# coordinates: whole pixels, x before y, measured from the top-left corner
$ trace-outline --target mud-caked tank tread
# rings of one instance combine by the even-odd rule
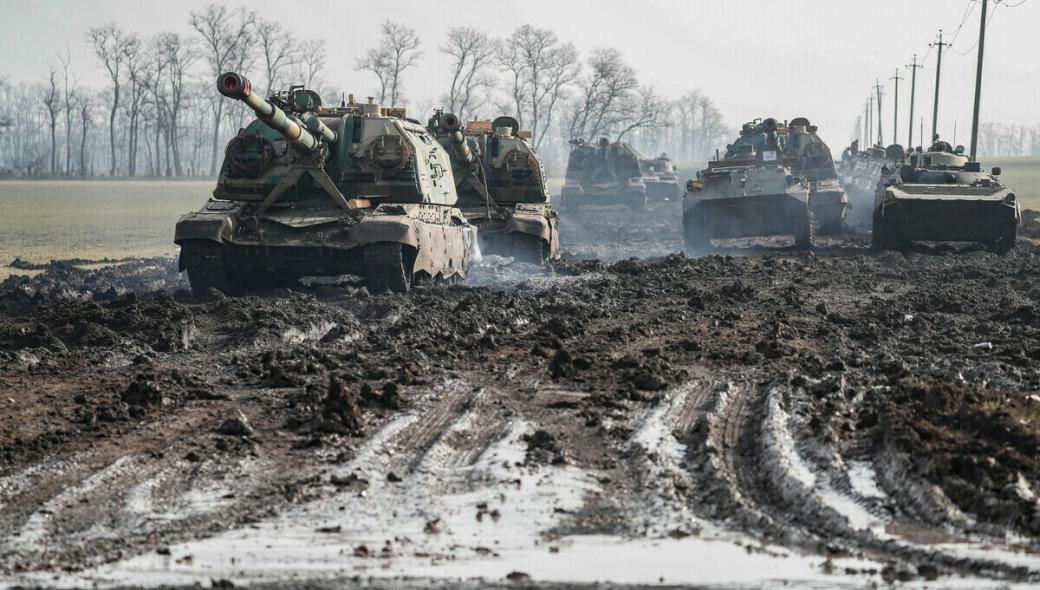
[[[626,205],[631,211],[640,212],[645,211],[647,204],[647,198],[645,194],[641,195],[634,195],[626,199]]]
[[[797,228],[795,235],[795,246],[799,249],[811,249],[815,247],[815,238],[817,230],[815,216],[810,210],[805,219],[800,222],[800,227]]]
[[[871,247],[876,250],[902,250],[906,245],[900,240],[896,234],[895,228],[885,221],[881,215],[875,213],[874,217],[871,238]]]
[[[413,280],[412,264],[403,245],[396,242],[376,242],[363,247],[362,254],[366,284],[370,292],[375,293],[388,291],[400,293],[406,293],[410,290]]]
[[[530,235],[518,233],[514,233],[510,237],[511,254],[515,261],[530,264],[544,264],[547,258],[547,246],[544,240],[538,237]]]
[[[226,267],[223,255],[222,246],[218,243],[206,240],[192,240],[182,243],[181,248],[181,266],[187,273],[192,293],[197,297],[201,297],[207,294],[211,288],[230,295],[233,291],[233,284]]]

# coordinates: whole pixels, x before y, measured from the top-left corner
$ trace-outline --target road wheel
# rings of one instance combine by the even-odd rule
[[[221,244],[206,240],[194,240],[185,242],[181,246],[181,267],[187,272],[191,290],[194,296],[199,297],[205,296],[211,288],[229,295],[232,291],[232,284],[224,262],[223,252]]]
[[[369,292],[374,293],[389,291],[400,293],[407,293],[411,288],[414,261],[407,259],[402,244],[394,242],[378,242],[364,246],[362,253],[365,277]]]
[[[815,245],[816,224],[814,215],[811,211],[807,211],[807,215],[802,222],[795,235],[795,244],[798,249],[812,249]]]

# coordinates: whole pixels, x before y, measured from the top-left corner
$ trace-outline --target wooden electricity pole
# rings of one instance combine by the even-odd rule
[[[909,128],[907,149],[912,149],[913,139],[913,126],[914,110],[916,81],[916,70],[924,67],[923,65],[919,65],[916,60],[916,54],[914,54],[912,64],[908,65],[907,67],[911,68],[912,75],[911,82],[911,93],[908,128]]]
[[[899,81],[903,79],[899,74],[899,69],[897,66],[895,74],[891,79],[893,79],[895,84],[894,91],[894,114],[893,143],[897,142],[898,134],[898,109],[899,87]]]
[[[949,46],[952,44],[943,42],[943,30],[940,28],[938,42],[930,44],[933,47],[938,47],[938,53],[936,69],[935,84],[935,90],[933,108],[932,142],[936,137],[940,84],[940,79],[942,58],[942,54],[944,46]]]
[[[879,145],[883,144],[883,132],[882,109],[882,102],[883,94],[882,87],[876,78],[875,88],[877,97],[877,115],[878,119],[877,123],[878,139],[878,143]]]
[[[983,67],[983,61],[987,15],[987,0],[982,0],[982,6],[977,61],[977,66],[971,136],[970,155],[970,161],[975,162],[977,154],[978,133],[981,91]]]

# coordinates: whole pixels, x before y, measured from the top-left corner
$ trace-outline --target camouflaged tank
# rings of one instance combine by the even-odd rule
[[[530,134],[520,130],[516,118],[500,117],[492,121],[471,121],[464,126],[456,115],[437,110],[429,120],[427,128],[451,154],[460,207],[467,220],[477,228],[481,253],[510,257],[523,262],[538,264],[560,258],[559,216],[550,203],[545,173],[541,160],[526,139]]]
[[[1008,252],[1015,244],[1020,216],[1019,206],[1013,190],[999,181],[1000,169],[994,167],[990,173],[982,172],[979,162],[970,162],[959,145],[956,151],[947,143],[937,139],[928,151],[912,152],[903,164],[884,168],[883,177],[876,190],[873,223],[872,245],[879,249],[904,249],[911,241],[977,242],[1000,254]]]
[[[267,102],[253,92],[249,80],[233,72],[217,78],[219,93],[244,103],[258,116],[228,143],[213,198],[200,210],[182,217],[176,227],[175,241],[181,248],[179,268],[187,272],[193,292],[200,295],[213,288],[232,293],[260,286],[292,282],[306,276],[362,276],[370,290],[406,292],[416,281],[464,278],[469,268],[477,234],[458,208],[450,157],[421,124],[406,118],[404,109],[346,102],[337,107],[323,107],[318,94],[298,86],[273,94]]]
[[[698,172],[695,180],[689,181],[683,199],[683,227],[685,248],[692,253],[701,253],[710,248],[712,239],[781,235],[793,235],[798,248],[812,248],[814,239],[813,213],[810,208],[809,183],[790,167],[793,162],[801,164],[798,158],[785,158],[780,144],[779,125],[774,118],[745,124],[738,139],[728,147],[723,159],[710,162],[707,168]]]
[[[678,198],[681,194],[676,167],[664,152],[660,156],[653,158],[640,157],[640,166],[648,200],[668,200]]]
[[[597,144],[589,144],[581,140],[572,140],[565,180],[561,193],[561,206],[567,211],[578,212],[584,205],[624,205],[635,211],[644,211],[647,200],[647,187],[643,179],[639,154],[625,142],[611,142],[606,138],[601,138]]]
[[[838,175],[830,149],[817,134],[817,127],[813,125],[805,117],[797,117],[779,130],[785,158],[795,158],[799,159],[792,167],[797,175],[801,176],[809,183],[810,205],[816,225],[816,231],[821,234],[835,234],[843,230],[849,204],[849,197],[839,180]]]

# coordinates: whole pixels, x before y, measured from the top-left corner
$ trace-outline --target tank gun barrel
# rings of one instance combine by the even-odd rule
[[[445,113],[439,117],[438,126],[447,133],[454,152],[454,157],[460,161],[470,165],[474,164],[477,158],[470,148],[462,132],[462,124],[460,119],[455,115],[451,113]]]
[[[241,101],[254,111],[257,118],[282,135],[295,149],[307,153],[315,152],[320,148],[322,141],[333,144],[337,139],[336,133],[327,126],[313,113],[306,113],[298,121],[288,115],[280,108],[263,99],[252,91],[251,82],[245,77],[233,72],[227,72],[218,77],[217,82],[218,91],[226,97]]]

